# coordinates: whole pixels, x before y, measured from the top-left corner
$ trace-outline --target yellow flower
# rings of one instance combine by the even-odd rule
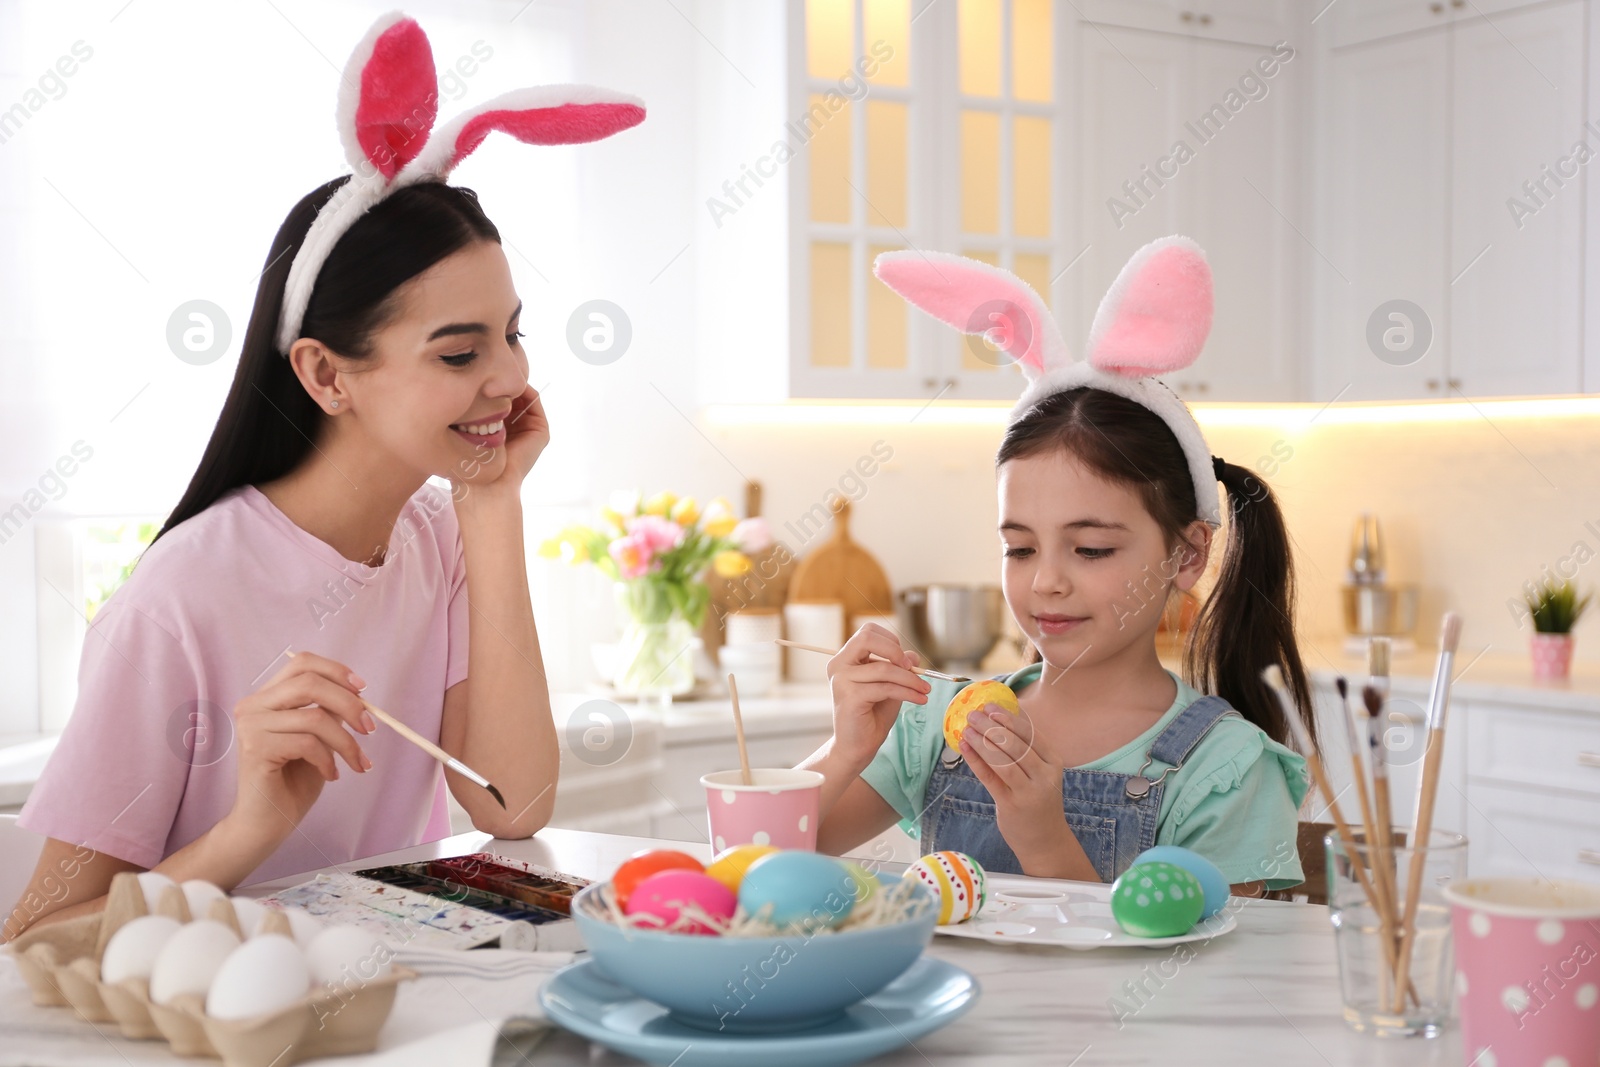
[[[564,541],[561,546],[561,556],[569,564],[581,564],[589,561],[590,557],[586,544],[582,542]]]
[[[550,538],[541,543],[538,550],[538,554],[541,558],[552,559],[560,558],[562,554],[562,544],[558,538]]]
[[[670,517],[673,521],[687,529],[694,526],[700,515],[697,503],[694,498],[686,496],[677,500],[670,512]]]
[[[706,533],[713,538],[724,538],[730,535],[739,522],[737,518],[731,515],[726,515],[706,521],[704,529]]]
[[[622,532],[625,528],[625,520],[620,512],[610,507],[602,507],[601,512],[601,517],[617,531]]]
[[[713,566],[716,573],[723,578],[736,578],[748,572],[751,568],[751,561],[741,552],[734,550],[725,550],[714,557]]]
[[[675,495],[666,491],[662,491],[644,502],[640,513],[667,517],[677,499]]]

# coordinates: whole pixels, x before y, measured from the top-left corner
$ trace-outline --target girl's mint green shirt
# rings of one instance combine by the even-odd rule
[[[1268,889],[1285,889],[1305,881],[1297,853],[1298,810],[1309,788],[1306,760],[1248,721],[1231,714],[1216,721],[1180,768],[1165,777],[1156,842],[1192,849],[1214,862],[1232,885],[1265,880]],[[928,782],[944,749],[943,724],[945,709],[963,684],[928,679],[933,688],[925,705],[905,703],[890,733],[861,777],[901,815],[900,828],[917,838]],[[1172,720],[1201,695],[1169,670],[1177,686],[1177,698],[1163,716],[1139,737],[1081,768],[1130,775],[1139,773],[1152,743]],[[1038,680],[1043,665],[1035,663],[1008,676],[1007,683],[1015,692]],[[1143,773],[1154,779],[1165,767],[1157,761]]]

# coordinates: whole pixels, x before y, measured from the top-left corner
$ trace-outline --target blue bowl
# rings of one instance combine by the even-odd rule
[[[703,936],[624,927],[588,914],[591,902],[605,910],[604,900],[595,900],[608,885],[600,882],[580,890],[570,910],[595,966],[608,978],[640,996],[666,1007],[676,1021],[701,1029],[729,1033],[771,1033],[822,1026],[839,1019],[847,1008],[874,994],[904,973],[920,956],[933,937],[938,910],[925,888],[926,905],[905,922],[888,926],[767,938]],[[879,875],[886,884],[895,880],[893,875]]]

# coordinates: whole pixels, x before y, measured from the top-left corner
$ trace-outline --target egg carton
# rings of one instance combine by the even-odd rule
[[[131,978],[114,984],[101,981],[101,961],[111,936],[126,923],[149,912],[135,873],[123,872],[114,877],[103,912],[36,926],[15,939],[10,947],[37,1006],[66,1006],[87,1022],[116,1022],[124,1038],[167,1041],[177,1056],[220,1058],[226,1067],[268,1067],[274,1063],[285,1065],[316,1057],[365,1053],[376,1048],[378,1034],[391,1010],[400,982],[418,977],[416,971],[392,963],[387,974],[340,988],[319,987],[280,1011],[248,1019],[216,1019],[205,1015],[203,995],[185,993],[164,1006],[151,1001],[147,979]],[[187,924],[192,919],[185,896],[177,886],[165,887],[154,912]],[[212,900],[205,915],[244,935],[230,899]],[[291,935],[287,914],[269,909],[255,932]]]

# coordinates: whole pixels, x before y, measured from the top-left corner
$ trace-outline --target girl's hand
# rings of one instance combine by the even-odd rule
[[[351,733],[370,733],[377,727],[356,693],[365,685],[347,666],[313,654],[299,651],[265,686],[241,700],[233,711],[238,755],[237,794],[230,817],[264,839],[281,841],[306,816],[325,783],[339,778],[336,756],[360,774],[372,766]]]
[[[1020,861],[1033,857],[1060,857],[1065,838],[1075,839],[1064,815],[1062,787],[1064,768],[1044,758],[1031,742],[1031,724],[1025,713],[1013,715],[993,703],[970,715],[960,743],[961,756],[995,800],[997,828]]]
[[[904,650],[893,633],[881,625],[870,623],[863,625],[829,662],[827,670],[833,703],[834,747],[856,762],[869,762],[887,736],[904,701],[925,705],[931,686],[911,669],[919,661],[915,653]]]

